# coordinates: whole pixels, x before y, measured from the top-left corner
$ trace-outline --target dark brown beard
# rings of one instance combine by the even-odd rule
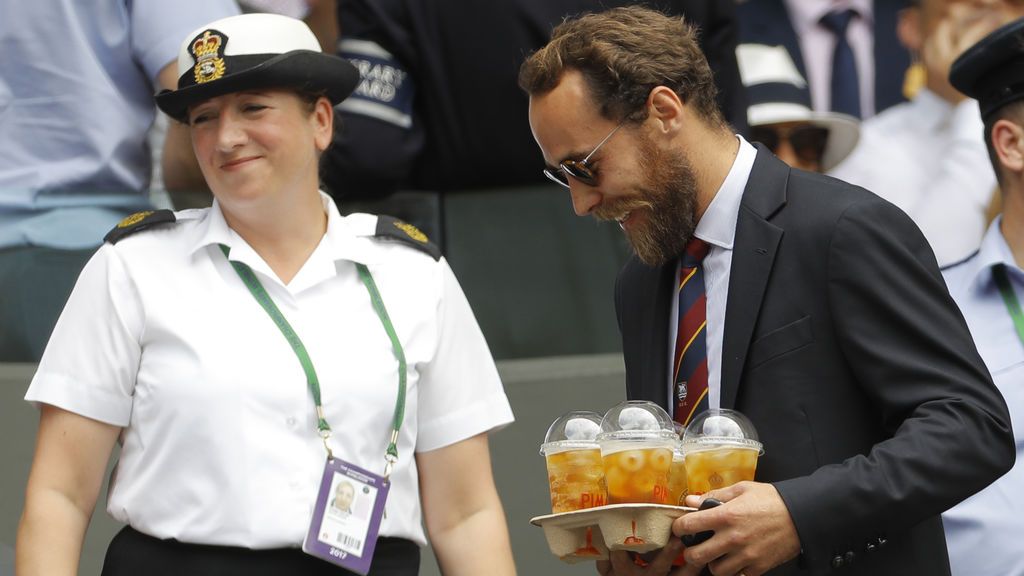
[[[640,168],[645,178],[644,182],[638,189],[637,199],[645,205],[648,212],[646,222],[626,234],[639,259],[650,266],[659,266],[682,253],[687,243],[693,236],[696,226],[697,183],[693,167],[680,151],[663,151],[645,137],[640,142]]]

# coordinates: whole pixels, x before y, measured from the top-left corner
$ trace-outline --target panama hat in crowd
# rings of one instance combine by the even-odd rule
[[[859,121],[852,116],[833,112],[822,112],[811,110],[810,93],[806,81],[797,69],[785,47],[756,44],[743,44],[737,47],[737,57],[741,78],[748,95],[748,122],[751,127],[790,122],[805,122],[827,129],[828,136],[821,162],[822,170],[827,171],[848,156],[859,140]]]
[[[156,96],[157,106],[170,116],[181,121],[186,119],[188,107],[213,97],[248,89],[289,88],[324,93],[333,105],[341,102],[354,90],[359,80],[358,70],[345,59],[321,52],[320,44],[306,24],[299,20],[274,14],[246,14],[217,20],[195,31],[187,37],[181,47],[177,61],[178,81],[176,90],[163,90]]]

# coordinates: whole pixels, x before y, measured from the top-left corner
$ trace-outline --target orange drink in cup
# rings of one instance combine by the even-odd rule
[[[689,493],[694,494],[703,494],[711,490],[725,487],[746,480],[752,481],[755,475],[758,453],[757,449],[742,447],[721,446],[716,448],[712,448],[690,452],[686,457],[686,467],[689,472],[687,479]]]
[[[600,506],[607,503],[604,479],[604,472],[600,449],[596,437],[600,430],[601,415],[593,412],[572,411],[555,420],[549,428],[541,448],[541,454],[545,456],[549,482],[552,512],[559,513]]]
[[[685,457],[688,494],[703,494],[711,490],[726,487],[745,480],[754,480],[756,469],[757,459],[763,451],[752,423],[739,412],[725,409],[712,409],[697,415],[686,428],[681,444]]]
[[[671,419],[665,411],[654,403],[639,401],[628,401],[615,406],[607,412],[602,420],[601,432],[598,436],[603,462],[609,504],[628,503],[649,503],[664,504],[669,502],[669,484],[675,435]]]

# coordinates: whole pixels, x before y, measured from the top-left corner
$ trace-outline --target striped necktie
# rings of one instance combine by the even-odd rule
[[[674,412],[674,419],[685,426],[695,414],[708,409],[708,369],[706,347],[706,297],[702,262],[711,247],[702,240],[693,237],[687,244],[681,259],[678,293],[678,304],[679,316],[674,361],[674,374],[676,406]]]

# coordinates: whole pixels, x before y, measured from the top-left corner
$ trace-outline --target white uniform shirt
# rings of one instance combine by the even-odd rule
[[[914,220],[930,243],[940,266],[959,261],[971,254],[979,245],[986,226],[985,213],[996,184],[995,178],[983,138],[983,126],[977,101],[967,99],[954,107],[928,90],[922,90],[913,101],[897,105],[862,123],[860,141],[850,156],[829,173],[833,176],[870,190],[899,207]]]
[[[697,225],[694,235],[711,246],[702,264],[705,279],[707,329],[706,334],[706,347],[708,363],[708,408],[719,408],[721,396],[720,389],[724,326],[733,247],[739,211],[744,191],[757,154],[756,149],[737,134],[739,149],[731,169]],[[669,363],[668,406],[674,408],[676,404],[673,382],[675,346],[678,328],[678,297],[673,297],[669,324],[670,336]],[[677,263],[676,287],[680,282]]]
[[[333,429],[332,448],[337,458],[382,474],[398,386],[397,359],[353,262],[365,263],[375,279],[408,361],[407,403],[381,535],[404,537],[424,545],[414,453],[437,449],[511,422],[513,417],[483,335],[448,264],[400,242],[372,238],[378,218],[367,215],[340,217],[332,201],[323,195],[328,221],[325,237],[287,287],[249,245],[227,226],[219,207],[180,212],[179,222],[136,233],[113,245],[105,244],[86,266],[59,321],[25,399],[45,403],[124,428],[120,460],[112,481],[107,510],[115,518],[151,536],[188,542],[262,548],[300,546],[307,529],[325,461],[325,450],[317,432],[314,405],[303,370],[291,347],[227,261],[217,244],[229,245],[231,258],[249,265],[302,340],[318,374],[327,420]]]
[[[977,254],[965,261],[942,271],[951,295],[960,307],[983,359],[1008,406],[1013,426],[1016,448],[1016,462],[1010,471],[990,485],[946,512],[942,515],[953,576],[993,575],[1006,576],[1024,576],[1024,556],[1021,552],[1020,538],[1024,531],[1024,500],[1020,497],[1024,488],[1024,346],[1017,335],[1011,318],[991,273],[993,264],[1005,263],[1007,275],[1019,301],[1024,300],[1024,271],[1018,267],[1006,242],[999,229],[1001,217],[990,226]]]

